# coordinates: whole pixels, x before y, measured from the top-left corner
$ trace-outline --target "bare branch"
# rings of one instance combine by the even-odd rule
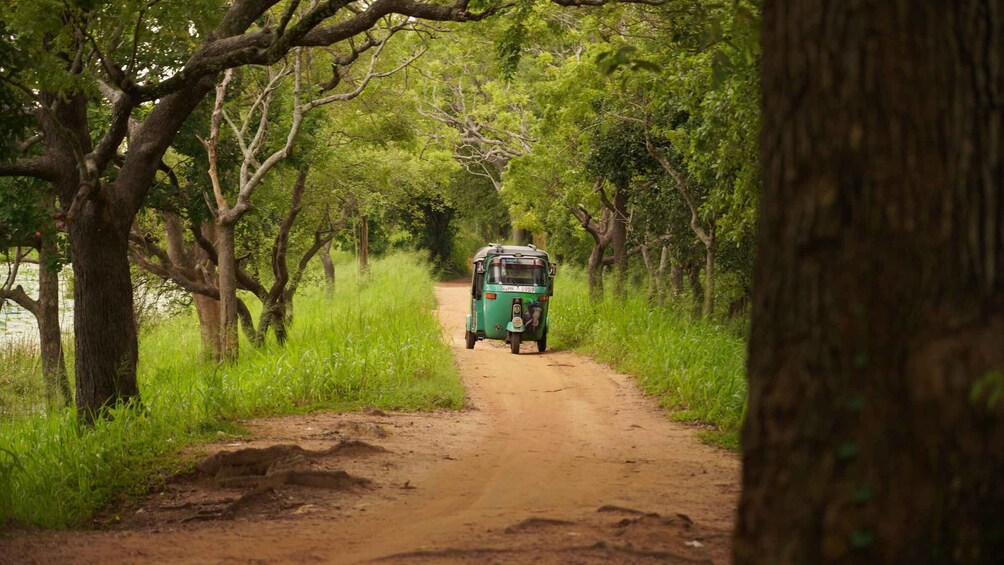
[[[209,164],[209,173],[216,201],[216,207],[218,212],[227,208],[228,204],[223,194],[222,188],[219,177],[217,149],[220,127],[223,115],[223,106],[227,88],[233,76],[232,70],[228,69],[225,73],[223,80],[216,86],[216,97],[210,125],[210,134],[208,140],[202,140],[207,152]]]

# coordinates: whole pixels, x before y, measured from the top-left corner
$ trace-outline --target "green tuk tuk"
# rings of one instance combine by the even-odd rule
[[[553,292],[553,280],[556,273],[556,265],[550,262],[548,254],[532,245],[524,246],[509,246],[492,243],[478,251],[474,256],[470,313],[466,317],[466,347],[472,350],[478,340],[488,339],[503,340],[509,343],[513,354],[518,354],[521,342],[535,341],[539,352],[544,352],[547,344],[548,320],[547,315],[549,302]]]

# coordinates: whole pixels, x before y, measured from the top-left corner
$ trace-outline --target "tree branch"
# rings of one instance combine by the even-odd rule
[[[7,163],[0,163],[0,177],[29,177],[54,182],[59,179],[60,175],[55,165],[55,161],[46,155],[42,156],[23,158]]]

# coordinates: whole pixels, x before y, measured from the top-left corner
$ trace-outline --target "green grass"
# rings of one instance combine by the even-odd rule
[[[746,401],[745,365],[746,345],[733,331],[716,323],[693,319],[689,305],[654,305],[647,302],[644,290],[633,289],[625,300],[616,300],[608,293],[602,302],[594,304],[589,301],[587,284],[583,275],[573,269],[565,269],[556,283],[556,293],[551,312],[550,328],[554,346],[583,351],[635,377],[646,394],[658,397],[662,406],[670,410],[674,419],[708,425],[712,428],[701,434],[701,440],[733,450],[738,450],[738,431],[744,416]]]
[[[44,410],[46,406],[45,390],[41,385],[41,363],[36,345],[27,343],[10,342],[0,344],[0,403],[0,421]]]
[[[166,320],[141,336],[139,376],[143,406],[122,406],[92,427],[80,427],[71,411],[49,411],[13,417],[0,422],[0,523],[32,524],[45,527],[63,527],[83,524],[98,510],[124,496],[142,492],[157,473],[172,465],[180,448],[197,440],[235,434],[234,419],[323,408],[350,409],[371,406],[387,409],[459,408],[465,395],[433,311],[432,278],[413,258],[397,256],[373,263],[370,275],[361,280],[349,264],[340,269],[336,294],[328,300],[320,291],[305,288],[295,302],[295,322],[285,349],[270,343],[257,350],[242,342],[240,362],[226,367],[200,361],[198,330],[194,316]]]

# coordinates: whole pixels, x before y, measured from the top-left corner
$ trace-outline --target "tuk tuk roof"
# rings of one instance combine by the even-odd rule
[[[514,256],[518,255],[524,257],[541,258],[549,262],[549,255],[545,251],[529,246],[503,245],[489,245],[478,250],[474,257],[474,261],[479,261],[491,256]]]

